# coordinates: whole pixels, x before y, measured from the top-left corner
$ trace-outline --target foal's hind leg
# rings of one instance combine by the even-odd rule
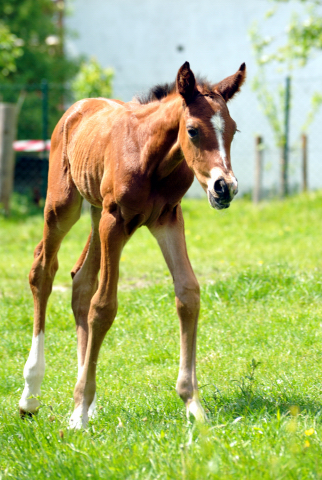
[[[110,213],[107,211],[103,212],[99,227],[101,246],[101,268],[98,288],[91,301],[88,317],[88,323],[89,333],[84,365],[83,366],[81,376],[78,380],[74,391],[75,409],[70,420],[70,425],[74,428],[80,428],[87,425],[88,418],[88,410],[94,399],[96,388],[96,369],[99,351],[106,333],[113,323],[117,310],[117,285],[119,273],[119,263],[122,250],[130,235],[125,232],[123,221],[120,217],[117,212]]]
[[[40,388],[45,369],[44,346],[45,317],[47,302],[52,289],[52,285],[58,266],[57,254],[62,240],[74,223],[78,220],[81,210],[82,198],[74,185],[68,180],[55,176],[54,181],[56,188],[51,189],[49,184],[48,192],[44,215],[45,219],[43,239],[35,249],[34,260],[29,276],[29,280],[34,300],[34,324],[32,344],[28,359],[24,369],[25,387],[19,405],[21,415],[35,413],[39,407],[39,402],[37,398],[40,394]]]
[[[84,364],[85,357],[88,338],[88,314],[91,300],[98,287],[98,273],[100,266],[100,256],[101,258],[99,231],[98,228],[102,210],[91,205],[92,230],[86,245],[81,256],[71,272],[73,281],[72,306],[76,323],[77,335],[78,375],[78,379],[80,379]],[[89,417],[94,413],[95,403],[95,397],[89,409]]]
[[[187,410],[187,417],[191,413],[198,420],[203,421],[205,418],[205,414],[199,399],[198,388],[196,373],[196,347],[197,329],[200,301],[200,297],[199,286],[193,271],[188,257],[184,233],[184,225],[182,213],[180,204],[173,211],[169,213],[167,218],[162,218],[162,222],[157,222],[150,229],[158,242],[173,278],[175,290],[177,312],[180,320],[180,365],[176,388],[177,392],[184,402]]]

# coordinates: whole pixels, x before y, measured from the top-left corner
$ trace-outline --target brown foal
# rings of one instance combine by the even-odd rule
[[[232,171],[230,159],[230,146],[237,127],[230,115],[226,104],[240,89],[246,74],[245,64],[233,75],[216,84],[196,80],[187,61],[179,70],[174,84],[152,89],[147,99],[135,99],[129,103],[101,98],[80,100],[66,112],[56,127],[52,136],[43,239],[36,248],[29,280],[34,299],[34,325],[32,347],[24,369],[25,387],[19,404],[22,415],[35,413],[39,407],[40,386],[45,372],[44,347],[45,315],[47,302],[58,265],[57,255],[63,238],[80,216],[83,197],[90,202],[92,226],[86,245],[72,272],[73,283],[72,306],[76,322],[78,345],[78,380],[74,391],[75,409],[70,421],[74,428],[85,427],[94,410],[96,385],[95,380],[99,351],[106,333],[113,323],[117,310],[117,290],[120,257],[123,247],[138,227],[145,225],[157,239],[174,281],[177,312],[180,320],[180,365],[176,389],[186,406],[187,412],[201,420],[206,418],[199,400],[195,365],[197,325],[199,309],[199,287],[187,254],[180,201],[190,186],[195,175],[206,192],[211,206],[217,209],[227,208],[237,192],[237,181]]]

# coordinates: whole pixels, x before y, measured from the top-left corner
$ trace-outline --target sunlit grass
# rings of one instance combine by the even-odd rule
[[[22,370],[30,348],[32,331],[32,302],[27,279],[34,248],[41,238],[42,218],[38,214],[26,218],[20,213],[6,219],[0,217],[0,325],[1,341],[0,394],[0,478],[22,478],[79,479],[87,478],[132,479],[297,479],[322,478],[321,418],[322,290],[322,193],[318,192],[255,206],[245,201],[236,201],[226,212],[215,212],[208,207],[206,200],[187,200],[183,202],[188,248],[191,260],[201,284],[202,305],[198,335],[198,374],[201,394],[209,421],[203,428],[187,423],[183,405],[174,390],[178,367],[179,345],[178,321],[175,313],[172,281],[155,241],[145,228],[140,229],[125,248],[121,260],[118,316],[102,347],[98,367],[98,413],[86,432],[68,431],[68,419],[73,407],[72,396],[77,373],[75,328],[70,306],[70,271],[81,252],[89,232],[89,218],[85,215],[68,235],[59,255],[60,266],[48,310],[46,338],[46,374],[42,389],[42,406],[36,419],[22,422],[17,416],[17,406],[23,385]],[[253,358],[260,363],[253,372],[250,365]]]

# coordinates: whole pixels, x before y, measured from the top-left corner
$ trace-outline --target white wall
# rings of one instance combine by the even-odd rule
[[[73,0],[70,6],[72,13],[67,19],[67,26],[79,36],[68,41],[68,50],[73,54],[83,54],[96,57],[103,66],[111,66],[115,69],[114,96],[126,101],[130,100],[134,94],[146,91],[154,84],[173,81],[180,66],[188,59],[194,72],[206,76],[212,81],[218,81],[236,71],[242,62],[246,62],[248,73],[248,81],[241,94],[231,102],[230,110],[241,131],[234,142],[232,159],[235,173],[239,180],[240,191],[245,192],[253,188],[254,136],[257,132],[263,135],[268,146],[266,153],[266,169],[264,182],[266,188],[278,187],[278,160],[270,127],[260,110],[255,95],[251,89],[251,81],[256,71],[256,67],[252,54],[248,33],[251,24],[257,20],[262,26],[264,35],[276,35],[281,43],[285,35],[285,27],[291,11],[302,8],[295,0],[280,6],[277,15],[269,22],[263,22],[265,12],[273,7],[274,2],[267,0],[157,0]],[[305,77],[306,81],[312,77],[318,78],[322,74],[321,55],[294,79],[294,90],[301,92],[301,78]],[[301,96],[301,108],[297,112],[295,107],[291,125],[294,145],[297,140],[301,123],[308,108],[309,96],[305,92]],[[322,161],[315,146],[311,155],[310,184],[315,187],[322,186]],[[299,184],[299,154],[294,156],[294,182]],[[276,88],[281,75],[272,70],[269,76]],[[309,88],[313,89],[311,80]]]

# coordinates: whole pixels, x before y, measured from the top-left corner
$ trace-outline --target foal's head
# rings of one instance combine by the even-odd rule
[[[189,167],[193,170],[202,187],[207,193],[211,206],[217,209],[228,208],[231,201],[237,193],[238,189],[237,182],[232,170],[230,156],[230,146],[237,129],[235,121],[231,118],[226,104],[239,90],[245,79],[246,73],[245,64],[241,65],[240,69],[233,75],[214,85],[210,85],[201,81],[198,85],[187,61],[179,70],[176,82],[176,87],[183,100],[183,114],[181,120],[179,132],[179,139],[182,150]]]

